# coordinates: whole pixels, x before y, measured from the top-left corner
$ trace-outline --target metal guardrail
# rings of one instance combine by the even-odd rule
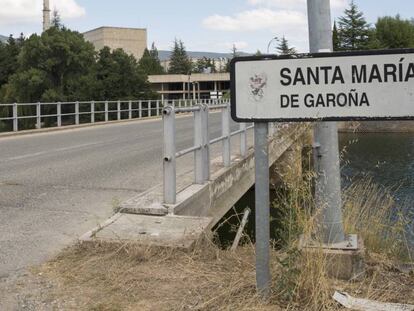
[[[225,100],[218,99],[216,100],[167,100],[163,101],[159,100],[97,101],[56,102],[54,103],[26,103],[0,104],[0,130],[2,123],[13,122],[10,131],[17,132],[23,128],[18,122],[24,120],[31,120],[36,129],[40,129],[44,127],[61,127],[67,125],[75,125],[110,121],[115,120],[133,119],[160,116],[163,107],[170,105],[180,108],[190,107],[200,103],[212,106],[222,104]],[[48,126],[44,126],[45,120],[48,120]]]
[[[176,160],[181,157],[190,153],[194,153],[194,184],[205,184],[210,178],[210,146],[215,143],[222,142],[222,156],[224,168],[231,166],[231,137],[240,135],[240,148],[239,152],[242,158],[247,155],[247,130],[253,128],[253,125],[248,125],[245,123],[239,123],[239,130],[231,132],[230,119],[230,105],[228,101],[215,105],[209,105],[205,103],[199,103],[197,106],[181,108],[172,106],[168,106],[163,109],[163,117],[164,139],[163,169],[164,201],[165,204],[176,204],[176,197],[177,193],[176,184]],[[192,147],[178,151],[176,149],[176,144],[175,113],[192,112],[194,116],[194,143]],[[210,140],[209,135],[209,112],[213,110],[221,110],[221,136],[214,139]]]

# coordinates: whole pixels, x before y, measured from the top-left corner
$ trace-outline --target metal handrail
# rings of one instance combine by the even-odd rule
[[[66,125],[76,125],[80,124],[80,117],[90,115],[90,120],[82,120],[84,124],[102,122],[107,122],[111,119],[120,120],[129,119],[144,118],[160,116],[164,106],[171,105],[177,108],[177,113],[192,112],[198,104],[204,104],[208,105],[214,109],[220,109],[225,100],[220,99],[192,100],[188,99],[184,100],[119,100],[59,102],[51,103],[51,102],[0,104],[0,122],[13,121],[12,130],[16,132],[22,129],[19,125],[19,120],[35,119],[34,125],[38,129],[43,127],[43,121],[47,118],[55,118],[56,127],[64,126],[62,123],[62,117],[74,117],[74,121]],[[53,107],[53,112],[51,113],[50,109],[45,110],[44,107]],[[95,116],[99,116],[104,120],[100,121],[96,120]],[[29,111],[23,107],[30,107]],[[69,107],[64,110],[63,107]],[[84,108],[85,105],[90,107]],[[115,118],[112,117],[116,114]]]
[[[231,137],[240,135],[240,156],[244,158],[247,154],[247,131],[254,126],[247,126],[246,123],[240,123],[238,130],[231,132],[230,125],[230,108],[229,101],[226,100],[219,104],[213,105],[202,103],[195,107],[187,108],[177,108],[172,106],[168,106],[163,109],[164,149],[163,159],[164,201],[165,204],[176,204],[177,189],[176,188],[176,160],[181,157],[194,152],[194,184],[205,184],[210,178],[210,146],[216,143],[222,142],[222,159],[224,168],[231,166]],[[179,112],[192,112],[194,117],[194,142],[193,146],[176,152],[176,143],[175,114]],[[221,125],[222,129],[222,136],[209,140],[209,112],[216,109],[221,109],[222,119]]]

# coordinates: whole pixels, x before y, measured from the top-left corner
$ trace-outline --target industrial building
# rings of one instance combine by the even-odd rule
[[[92,43],[97,51],[101,50],[105,45],[113,50],[116,49],[121,48],[128,54],[132,55],[138,60],[141,58],[147,45],[147,30],[142,28],[131,28],[113,27],[109,27],[103,26],[83,33],[84,39]]]
[[[183,75],[179,74],[159,75],[150,75],[148,78],[150,83],[152,84],[153,90],[160,94],[162,99],[200,99],[221,98],[226,93],[230,91],[230,73],[212,73],[210,74],[197,74]]]

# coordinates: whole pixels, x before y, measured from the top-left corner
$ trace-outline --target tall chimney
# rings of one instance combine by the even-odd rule
[[[49,0],[44,0],[43,3],[43,31],[45,31],[49,29],[50,27],[50,9]]]

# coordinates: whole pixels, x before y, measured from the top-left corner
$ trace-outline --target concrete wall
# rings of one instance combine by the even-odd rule
[[[99,50],[106,46],[110,47],[112,49],[122,48],[126,53],[131,54],[138,60],[141,58],[147,45],[147,29],[130,28],[108,27],[101,27],[87,32],[83,34],[85,39],[93,44],[94,44],[96,50]]]
[[[199,185],[194,184],[177,194],[177,204],[170,207],[172,213],[179,215],[205,217],[211,217],[212,221],[210,227],[214,226],[254,184],[254,153],[251,148],[247,157],[234,163],[228,168],[223,168],[213,173],[211,179],[207,184]],[[284,130],[280,130],[269,144],[269,167],[273,172],[274,164],[279,162],[279,166],[288,167],[296,167],[295,175],[292,179],[301,178],[301,150],[306,142],[306,138],[309,134],[310,128],[304,126],[292,125]],[[285,178],[288,176],[282,176],[283,182],[290,182]]]

